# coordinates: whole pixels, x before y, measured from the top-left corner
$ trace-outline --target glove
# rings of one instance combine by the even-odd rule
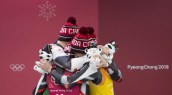
[[[38,66],[40,63],[41,62],[37,61],[34,63],[36,64],[33,69],[38,72],[42,74],[46,74],[44,73],[48,74],[48,73],[44,71]]]

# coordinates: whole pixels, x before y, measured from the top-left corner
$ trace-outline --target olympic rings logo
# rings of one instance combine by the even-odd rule
[[[25,67],[25,65],[23,64],[12,64],[10,65],[10,69],[12,69],[14,71],[22,71]]]

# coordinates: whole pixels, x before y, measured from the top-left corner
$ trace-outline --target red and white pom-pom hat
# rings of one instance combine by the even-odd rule
[[[74,17],[69,17],[67,20],[66,24],[62,27],[58,36],[59,36],[58,39],[58,40],[62,41],[66,41],[70,42],[73,38],[78,32],[79,29],[76,24],[76,18]]]
[[[85,53],[85,49],[88,48],[90,43],[91,37],[88,33],[88,31],[86,27],[81,27],[79,30],[78,34],[75,35],[71,42],[71,51],[75,53],[75,52],[84,53]]]

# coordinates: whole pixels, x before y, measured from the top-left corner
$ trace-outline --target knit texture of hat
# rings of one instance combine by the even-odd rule
[[[76,19],[74,17],[70,17],[67,19],[67,23],[62,27],[58,36],[59,36],[58,40],[63,41],[67,41],[68,42],[72,40],[74,36],[78,33],[78,29],[79,29],[76,24]]]
[[[75,35],[75,36],[71,42],[71,51],[76,52],[82,53],[86,53],[84,52],[85,50],[85,49],[89,47],[90,42],[91,38],[90,40],[91,37],[88,33],[88,31],[86,27],[82,27],[79,29],[79,33]]]

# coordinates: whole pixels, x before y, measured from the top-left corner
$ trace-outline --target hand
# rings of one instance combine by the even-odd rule
[[[46,73],[48,72],[43,71],[37,64],[41,64],[40,63],[39,61],[34,62],[36,63],[35,67],[34,65],[34,70],[42,74]]]
[[[94,57],[90,60],[93,61],[97,58],[100,60],[99,64],[96,66],[101,67],[108,67],[109,65],[105,59],[100,55],[94,55],[96,56],[92,56]]]
[[[104,45],[97,45],[97,47],[102,49],[102,50],[101,54],[105,54],[108,55],[109,53],[108,48],[103,46]]]
[[[109,65],[107,61],[101,56],[99,56],[100,60],[100,66],[103,67],[108,67]]]
[[[51,63],[45,60],[46,59],[42,59],[40,60],[41,64],[38,64],[39,67],[46,72],[50,73],[52,68],[52,67]]]

